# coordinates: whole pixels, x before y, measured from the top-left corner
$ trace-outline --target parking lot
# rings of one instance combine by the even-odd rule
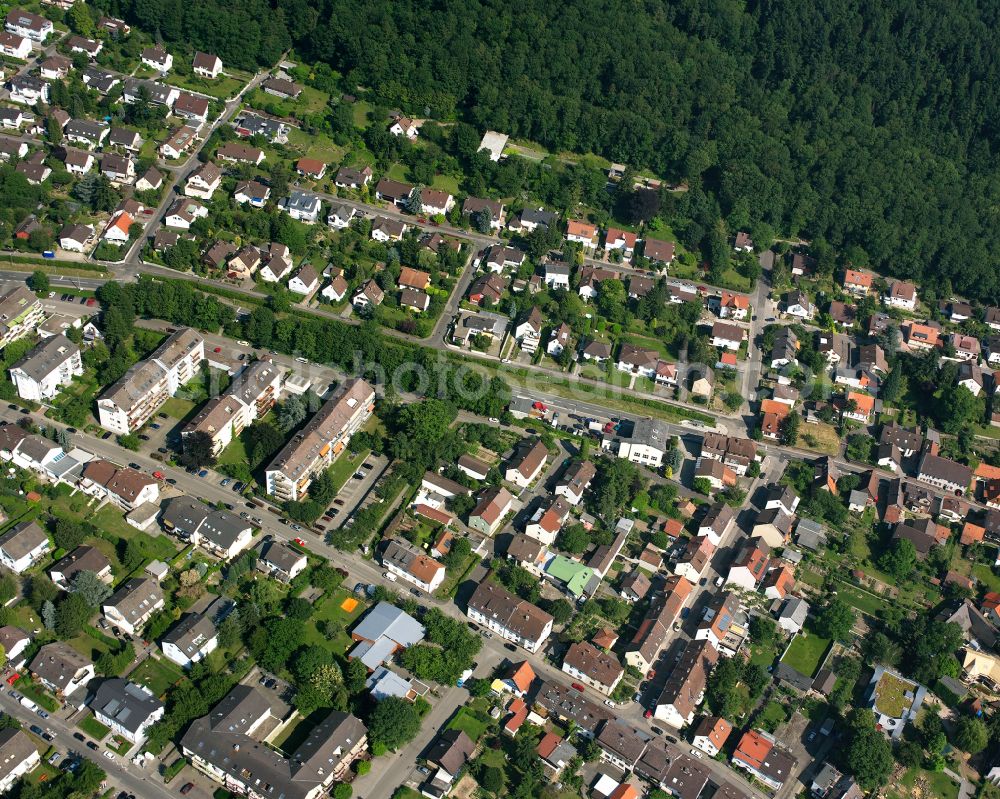
[[[357,472],[348,479],[339,491],[328,512],[334,517],[327,528],[331,530],[339,529],[366,497],[388,466],[388,459],[384,456],[370,455],[359,467]],[[327,520],[321,520],[321,524]],[[334,510],[338,512],[332,514]]]

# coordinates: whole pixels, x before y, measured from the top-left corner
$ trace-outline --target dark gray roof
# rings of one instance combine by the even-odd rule
[[[203,615],[192,613],[183,617],[162,639],[163,644],[169,643],[174,645],[190,658],[198,654],[206,642],[216,636],[216,627],[212,620],[207,614]]]
[[[91,661],[63,642],[58,641],[43,646],[28,667],[32,673],[36,674],[44,681],[61,689],[74,679],[79,671],[91,665]]]
[[[101,681],[89,703],[94,712],[102,714],[133,734],[138,732],[151,715],[164,708],[164,704],[145,688],[134,683],[116,677]]]
[[[20,371],[39,382],[81,350],[62,333],[45,339],[26,355],[14,364],[10,369]]]
[[[244,532],[252,528],[251,524],[233,513],[215,509],[197,500],[185,496],[181,496],[165,501],[162,520],[165,525],[187,535],[199,534],[216,546],[228,550]]]
[[[0,547],[12,560],[16,561],[26,556],[37,548],[44,542],[48,542],[48,535],[35,521],[18,523],[0,538]]]
[[[194,721],[180,741],[184,752],[202,759],[232,777],[238,782],[258,785],[276,799],[303,799],[324,782],[349,751],[365,738],[367,732],[360,720],[349,714],[333,711],[313,729],[306,740],[288,758],[246,734],[270,709],[267,699],[252,687],[238,685],[206,716]]]

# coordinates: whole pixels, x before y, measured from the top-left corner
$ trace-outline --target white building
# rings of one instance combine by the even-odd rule
[[[158,583],[150,578],[132,578],[125,582],[102,606],[103,613],[109,624],[134,636],[155,613],[164,607],[164,594]]]
[[[278,452],[265,471],[267,493],[283,501],[295,501],[302,497],[317,470],[329,467],[347,446],[351,438],[369,419],[374,408],[375,391],[365,380],[353,379],[345,382],[334,398],[329,399],[303,428]]]
[[[201,661],[218,647],[218,638],[216,626],[208,616],[192,613],[183,617],[162,639],[160,645],[164,656],[183,668],[190,668],[193,664]]]
[[[0,794],[4,794],[11,789],[16,781],[35,770],[40,765],[40,755],[32,741],[22,730],[7,728],[0,731]]]
[[[316,222],[319,216],[322,204],[320,198],[313,194],[299,190],[293,190],[288,197],[284,198],[279,202],[279,206],[294,219],[307,224],[312,224]]]
[[[553,617],[530,603],[518,598],[499,585],[489,580],[480,583],[468,602],[467,613],[470,619],[531,652],[537,652],[551,633]]]
[[[112,732],[125,738],[135,744],[143,744],[147,738],[150,727],[163,717],[165,709],[164,703],[155,697],[149,689],[143,686],[116,677],[102,681],[90,699],[90,707],[96,720],[110,728]]]
[[[18,574],[22,573],[38,562],[50,551],[51,547],[47,533],[34,521],[18,523],[0,537],[0,563],[4,566]]]
[[[122,378],[106,390],[97,401],[100,424],[106,429],[124,436],[142,427],[169,396],[173,395],[180,387],[195,377],[205,357],[204,338],[193,329],[183,328],[170,336],[148,359],[130,368]]]
[[[390,542],[383,552],[381,560],[388,572],[428,593],[433,593],[443,583],[446,572],[444,565],[421,552],[407,542],[395,539]]]
[[[20,398],[38,402],[54,398],[61,387],[70,383],[74,377],[82,375],[83,370],[80,349],[64,335],[60,334],[45,339],[28,354],[9,369],[11,378]]]

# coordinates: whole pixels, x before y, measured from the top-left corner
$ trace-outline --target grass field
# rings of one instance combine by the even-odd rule
[[[771,700],[764,706],[757,719],[757,725],[771,732],[786,721],[787,715],[784,707],[776,701]]]
[[[194,402],[176,397],[169,397],[163,404],[161,411],[176,419],[183,421],[194,412],[197,406]]]
[[[951,799],[957,799],[959,792],[959,785],[946,774],[939,772],[933,772],[918,768],[913,768],[905,772],[886,794],[887,799]]]
[[[840,440],[834,427],[821,422],[805,424],[800,426],[799,445],[817,452],[834,455],[839,454]]]
[[[220,454],[217,463],[220,465],[228,465],[248,464],[248,457],[242,440],[237,436],[231,442]]]
[[[352,594],[349,590],[338,589],[316,603],[316,609],[306,626],[306,635],[308,643],[315,643],[329,646],[339,654],[347,651],[352,646],[352,641],[347,631],[367,609],[367,604],[363,601],[359,601],[353,611],[347,612],[341,607],[345,599],[350,598],[361,599]],[[319,631],[318,624],[329,621],[343,628],[337,635],[331,638]]]
[[[129,679],[148,688],[158,697],[163,695],[169,687],[182,678],[183,674],[180,667],[170,661],[149,657],[130,674]]]
[[[809,634],[800,634],[792,642],[782,658],[782,662],[795,669],[806,676],[814,676],[830,644],[830,640]]]
[[[80,729],[98,741],[102,740],[109,734],[110,729],[98,721],[93,716],[89,715],[76,724]]]
[[[330,473],[337,491],[338,492],[356,470],[370,454],[370,450],[362,450],[357,453],[346,451],[334,462],[330,468]]]
[[[478,714],[466,707],[461,707],[448,724],[447,729],[463,730],[473,742],[478,741],[485,733],[489,725],[488,719],[484,721]]]
[[[878,617],[886,609],[886,601],[846,583],[840,582],[837,588],[839,596],[849,604],[864,613]]]

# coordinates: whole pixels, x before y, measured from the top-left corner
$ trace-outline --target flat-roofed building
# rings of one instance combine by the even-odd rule
[[[44,312],[41,303],[35,295],[24,286],[17,286],[0,295],[0,349],[33,331],[44,319]]]

